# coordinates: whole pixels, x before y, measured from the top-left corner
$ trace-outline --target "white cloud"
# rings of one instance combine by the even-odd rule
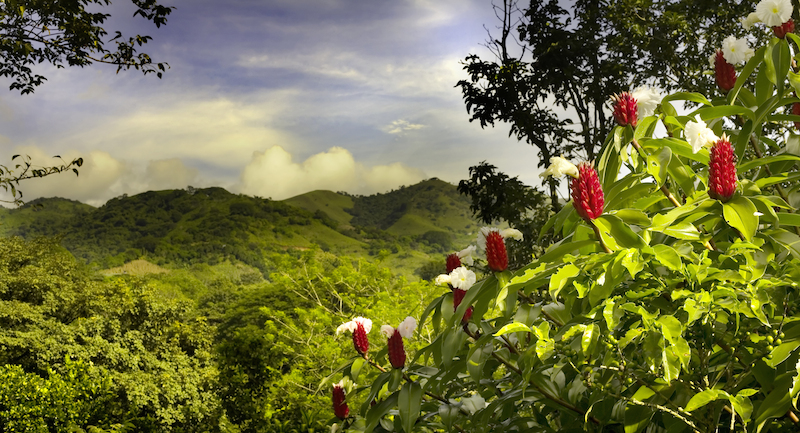
[[[349,151],[340,147],[332,147],[327,151],[313,155],[301,163],[294,162],[291,154],[279,146],[274,146],[263,152],[255,152],[250,163],[242,170],[241,183],[235,188],[245,194],[261,196],[281,200],[313,190],[347,191],[352,193],[367,194],[382,192],[395,187],[417,183],[426,177],[422,171],[398,163],[368,167],[356,161]]]
[[[401,120],[396,120],[380,129],[389,134],[400,134],[407,131],[413,130],[417,130],[425,127],[425,125],[419,124],[415,124],[411,123],[406,120],[400,119]]]
[[[147,190],[180,189],[192,184],[197,184],[199,171],[195,168],[188,167],[179,159],[173,158],[170,159],[150,161],[145,172],[145,177],[147,184]]]

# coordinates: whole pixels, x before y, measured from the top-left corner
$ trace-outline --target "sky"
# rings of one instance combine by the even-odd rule
[[[104,11],[112,15],[106,28],[154,37],[143,49],[157,62],[166,61],[171,66],[161,79],[131,70],[118,73],[111,65],[56,69],[43,63],[34,70],[49,79],[31,95],[0,89],[0,142],[7,167],[13,154],[31,155],[35,164],[45,165],[59,163],[50,157],[58,154],[64,159],[85,158],[79,175],[61,174],[20,184],[26,201],[39,197],[64,197],[99,206],[112,197],[152,190],[220,186],[232,192],[280,200],[318,189],[373,195],[434,177],[456,184],[469,176],[468,168],[484,160],[531,186],[541,186],[536,149],[509,136],[507,124],[485,129],[470,121],[456,83],[466,77],[460,62],[471,53],[491,58],[483,43],[497,22],[489,0],[164,0],[163,4],[177,7],[160,29],[139,17],[131,17],[136,8],[128,1],[118,0]],[[9,79],[0,76],[0,87],[8,89]]]

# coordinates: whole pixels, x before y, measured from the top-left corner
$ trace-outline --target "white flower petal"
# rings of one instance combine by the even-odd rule
[[[415,318],[409,316],[401,322],[397,329],[403,338],[410,338],[412,337],[417,326],[417,322]]]
[[[710,143],[712,144],[720,139],[708,128],[705,122],[697,115],[695,118],[696,121],[689,121],[686,123],[684,131],[686,140],[691,146],[694,154],[696,153],[705,146]]]
[[[482,227],[479,232],[477,238],[477,247],[482,253],[485,252],[486,246],[486,236],[492,231],[497,231],[497,228],[491,227]]]
[[[471,286],[475,284],[476,280],[476,274],[472,271],[462,266],[452,271],[449,276],[451,281],[450,283],[454,288],[458,288],[462,290],[468,290]]]
[[[384,336],[388,338],[392,336],[395,332],[395,328],[390,325],[385,324],[381,326],[381,330],[380,331]]]
[[[540,177],[545,177],[549,176],[560,177],[566,174],[571,176],[577,178],[579,174],[577,166],[562,157],[550,157],[550,165],[544,172],[539,174]]]
[[[356,325],[355,321],[351,321],[344,323],[339,326],[336,331],[336,335],[338,335],[346,331],[350,332],[352,333],[356,326]]]
[[[523,240],[523,236],[522,232],[517,229],[512,228],[508,228],[501,231],[500,230],[500,234],[504,239],[511,238],[518,241],[522,241]]]
[[[477,247],[473,245],[471,245],[466,248],[456,253],[457,257],[464,263],[470,266],[474,265],[473,255],[476,253]]]
[[[727,62],[733,65],[741,63],[746,63],[754,54],[754,50],[750,48],[745,38],[736,38],[733,36],[729,36],[723,40],[722,46],[723,56]]]
[[[769,27],[779,26],[788,21],[791,17],[793,10],[793,8],[790,0],[762,0],[756,7],[756,16]]]
[[[640,119],[653,115],[656,108],[662,99],[661,95],[654,89],[648,86],[639,86],[631,92],[632,96],[637,100],[637,118]]]
[[[364,328],[366,333],[370,332],[372,328],[372,321],[369,319],[362,317],[358,316],[360,317],[356,317],[353,321],[361,324]],[[355,329],[355,326],[352,328]]]
[[[761,22],[761,21],[756,12],[752,12],[745,18],[741,18],[740,20],[744,29],[746,30],[750,30],[755,23],[757,23]]]
[[[442,274],[437,276],[434,282],[436,286],[443,286],[447,285],[451,283],[451,280],[450,275],[444,274]]]

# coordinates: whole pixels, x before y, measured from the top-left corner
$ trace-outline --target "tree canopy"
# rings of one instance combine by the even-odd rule
[[[34,65],[46,62],[60,68],[67,66],[86,66],[96,62],[105,63],[117,66],[117,70],[134,68],[146,74],[155,73],[160,78],[164,70],[169,66],[165,63],[154,63],[148,54],[138,52],[139,47],[150,41],[152,37],[139,35],[126,37],[119,31],[106,29],[104,25],[110,14],[101,11],[112,5],[111,0],[6,0],[0,3],[0,75],[14,79],[9,88],[24,93],[31,93],[47,79],[32,69]],[[159,27],[167,22],[167,18],[174,8],[161,5],[158,0],[131,0],[137,9],[133,16],[140,16]],[[116,44],[112,49],[106,46]]]

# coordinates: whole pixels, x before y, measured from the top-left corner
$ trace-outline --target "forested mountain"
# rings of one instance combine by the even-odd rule
[[[386,193],[367,196],[355,196],[327,191],[314,191],[281,202],[231,193],[221,188],[151,191],[132,196],[117,197],[98,208],[62,198],[38,199],[18,209],[0,209],[0,236],[19,236],[29,239],[41,236],[59,236],[65,247],[77,257],[96,268],[109,268],[141,258],[160,264],[214,264],[227,259],[240,262],[259,269],[265,277],[277,269],[268,259],[270,254],[317,246],[338,255],[376,258],[405,276],[412,276],[436,255],[465,246],[472,241],[478,227],[469,210],[469,201],[458,194],[454,186],[436,178]]]

